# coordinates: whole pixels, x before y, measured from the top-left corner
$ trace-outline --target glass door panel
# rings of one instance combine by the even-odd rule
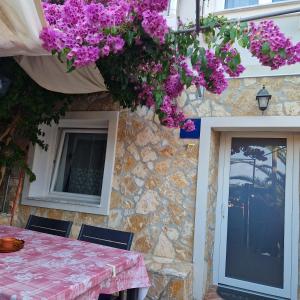
[[[225,276],[241,280],[283,289],[284,257],[284,230],[286,165],[287,143],[286,139],[276,138],[272,139],[258,138],[232,138],[231,151],[228,208],[227,243]]]

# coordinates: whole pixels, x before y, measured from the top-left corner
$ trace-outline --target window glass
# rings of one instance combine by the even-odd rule
[[[230,166],[230,180],[228,206],[228,225],[226,263],[226,277],[228,277],[283,289],[284,251],[284,233],[285,193],[287,145],[286,139],[272,138],[233,138],[232,142]]]
[[[241,7],[247,6],[254,5],[258,4],[258,0],[225,0],[225,9]]]
[[[54,187],[54,191],[60,192],[101,196],[101,192],[105,160],[107,137],[107,133],[78,133],[66,132],[64,136],[63,146],[59,162],[58,170]]]

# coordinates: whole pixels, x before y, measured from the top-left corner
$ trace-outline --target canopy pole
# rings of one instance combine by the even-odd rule
[[[199,33],[200,31],[200,0],[195,0],[196,2],[196,24],[195,22],[196,26],[196,33]]]
[[[269,13],[262,14],[244,18],[236,19],[230,19],[229,22],[230,23],[245,22],[258,20],[273,17],[284,15],[286,15],[300,12],[300,8],[294,8],[292,9],[291,9],[280,11]],[[187,29],[175,31],[175,33],[191,33],[196,31],[198,33],[210,27],[208,26],[200,26],[200,22],[197,22],[195,27]],[[200,1],[196,0],[196,20],[199,20],[199,16],[197,19],[197,6],[198,4],[199,13],[200,15],[200,9],[199,2]]]

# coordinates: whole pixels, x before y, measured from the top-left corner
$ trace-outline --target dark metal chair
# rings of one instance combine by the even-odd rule
[[[80,232],[78,238],[78,240],[89,242],[97,244],[111,247],[126,250],[130,250],[134,234],[130,232],[127,232],[98,227],[82,224]],[[121,291],[117,297],[112,295],[103,295],[105,294],[99,296],[98,300],[109,300],[124,299],[124,291]],[[128,299],[133,298],[129,295],[133,292],[129,291],[128,294]]]
[[[33,215],[30,215],[30,216],[27,223],[25,227],[25,229],[27,229],[35,231],[64,237],[69,237],[72,225],[72,222],[70,221],[59,220],[46,218]]]
[[[130,250],[134,234],[130,232],[127,232],[98,227],[82,224],[80,232],[77,240],[85,241],[93,243],[111,247],[126,250]]]

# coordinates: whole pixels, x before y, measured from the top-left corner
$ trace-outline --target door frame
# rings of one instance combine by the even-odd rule
[[[218,274],[215,261],[216,254],[215,250],[219,244],[215,238],[213,249],[207,249],[207,216],[209,189],[210,159],[210,150],[213,145],[213,131],[221,132],[225,131],[254,132],[300,132],[300,116],[266,116],[246,117],[240,116],[238,117],[205,117],[201,118],[201,126],[199,153],[197,185],[194,236],[193,259],[194,272],[193,273],[193,299],[202,300],[205,294],[207,286],[218,283]],[[292,245],[292,257],[293,261],[292,272],[293,276],[291,282],[291,299],[296,300],[298,289],[298,253],[299,231],[299,204],[297,200],[292,212],[297,217],[293,219],[293,236],[297,236]],[[214,252],[213,257],[213,266],[209,265],[207,258],[208,251]],[[299,195],[299,184],[293,184],[293,191],[295,195]],[[300,139],[295,137],[296,145],[300,152]],[[299,183],[299,173],[294,179],[294,183]],[[209,268],[212,268],[212,278],[208,278]],[[220,211],[220,207],[217,204],[216,212]],[[295,159],[295,164],[298,164]]]
[[[223,170],[222,176],[219,176],[217,202],[220,202],[221,208],[221,215],[217,213],[216,217],[217,225],[219,229],[216,233],[215,239],[219,241],[219,248],[215,249],[217,257],[215,262],[218,269],[218,283],[234,287],[234,288],[246,290],[272,296],[290,298],[291,296],[292,259],[291,255],[293,218],[292,214],[294,202],[300,198],[293,194],[293,180],[295,172],[299,173],[299,167],[294,169],[294,137],[292,134],[283,132],[279,133],[267,132],[225,132],[221,134],[221,141],[219,155],[219,170]],[[285,207],[284,240],[285,247],[284,256],[284,276],[283,281],[284,285],[282,289],[231,278],[225,276],[227,234],[228,214],[227,203],[229,194],[230,158],[230,152],[232,141],[234,137],[247,138],[287,138],[286,175],[285,198]]]

